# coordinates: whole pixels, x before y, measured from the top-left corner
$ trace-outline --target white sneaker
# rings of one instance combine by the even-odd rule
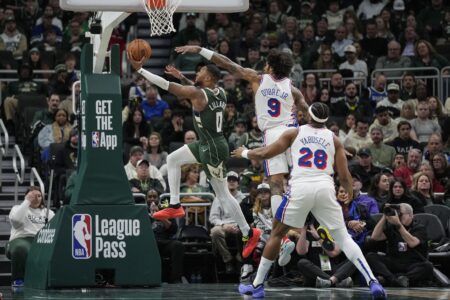
[[[284,266],[288,264],[291,258],[291,254],[295,248],[295,243],[288,239],[282,243],[280,252],[278,260],[278,264],[281,266]]]
[[[244,264],[241,268],[241,272],[240,281],[242,282],[247,280],[254,271],[253,266],[252,264]]]

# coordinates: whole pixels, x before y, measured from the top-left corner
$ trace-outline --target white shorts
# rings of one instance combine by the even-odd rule
[[[278,155],[270,159],[264,160],[264,165],[265,175],[268,176],[279,174],[285,174],[289,173],[289,169],[292,165],[292,160],[290,151],[289,147],[285,152]],[[287,130],[291,128],[285,125],[282,125],[268,129],[263,132],[263,141],[265,146],[269,145],[273,143],[278,140],[281,135]]]
[[[345,225],[342,210],[336,199],[334,184],[326,180],[319,181],[297,182],[291,183],[290,190],[283,195],[283,200],[275,216],[278,221],[289,226],[297,228],[301,228],[305,225],[305,221],[310,211],[319,223],[329,229],[345,228]]]

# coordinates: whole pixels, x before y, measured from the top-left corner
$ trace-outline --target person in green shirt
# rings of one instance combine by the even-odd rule
[[[173,152],[167,158],[168,179],[171,196],[169,207],[154,214],[153,218],[161,220],[184,217],[185,213],[180,204],[180,192],[181,166],[190,163],[201,163],[214,191],[222,206],[228,211],[239,226],[245,243],[243,256],[250,254],[256,246],[261,235],[261,231],[257,229],[251,229],[245,219],[238,202],[231,194],[228,189],[226,175],[227,171],[225,163],[229,157],[228,143],[223,134],[224,111],[227,101],[225,91],[217,85],[220,78],[220,71],[217,66],[210,64],[204,66],[196,73],[195,85],[184,77],[178,70],[171,66],[166,67],[166,73],[178,77],[184,85],[168,81],[142,68],[145,58],[138,61],[128,58],[134,69],[152,83],[180,98],[186,98],[191,101],[194,126],[198,136],[199,140],[184,146]],[[175,48],[180,53],[188,52],[190,46]],[[210,51],[203,48],[202,51]]]

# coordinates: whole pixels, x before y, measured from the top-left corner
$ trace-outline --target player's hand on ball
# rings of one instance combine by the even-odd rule
[[[132,66],[135,70],[138,70],[142,68],[143,66],[144,60],[145,62],[145,57],[144,57],[139,61],[134,60],[132,57],[131,58],[128,52],[127,53],[127,57]]]
[[[91,239],[91,235],[90,234],[86,234],[85,237],[86,240],[90,240]]]
[[[247,149],[246,148],[241,146],[237,149],[236,149],[231,152],[231,156],[237,158],[242,158],[242,152]]]
[[[187,53],[199,53],[201,51],[201,47],[197,46],[180,46],[182,47],[177,47],[175,48],[175,52],[184,54]]]

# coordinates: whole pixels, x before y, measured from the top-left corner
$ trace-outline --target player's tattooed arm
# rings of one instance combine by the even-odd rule
[[[190,80],[182,74],[183,73],[172,65],[167,65],[165,69],[165,74],[171,75],[172,76],[180,81],[182,85],[194,85],[194,82]]]
[[[242,79],[249,81],[259,81],[259,77],[258,73],[254,70],[249,68],[244,68],[238,64],[234,62],[225,56],[215,52],[202,48],[198,46],[184,46],[180,47],[176,47],[175,50],[178,53],[184,54],[187,53],[195,53],[203,55],[201,51],[209,52],[209,55],[213,55],[207,57],[211,62],[224,69],[236,76]]]
[[[305,100],[304,96],[303,95],[300,90],[293,86],[291,87],[293,96],[294,97],[297,108],[298,109],[302,111],[305,115],[307,112],[309,107]]]

